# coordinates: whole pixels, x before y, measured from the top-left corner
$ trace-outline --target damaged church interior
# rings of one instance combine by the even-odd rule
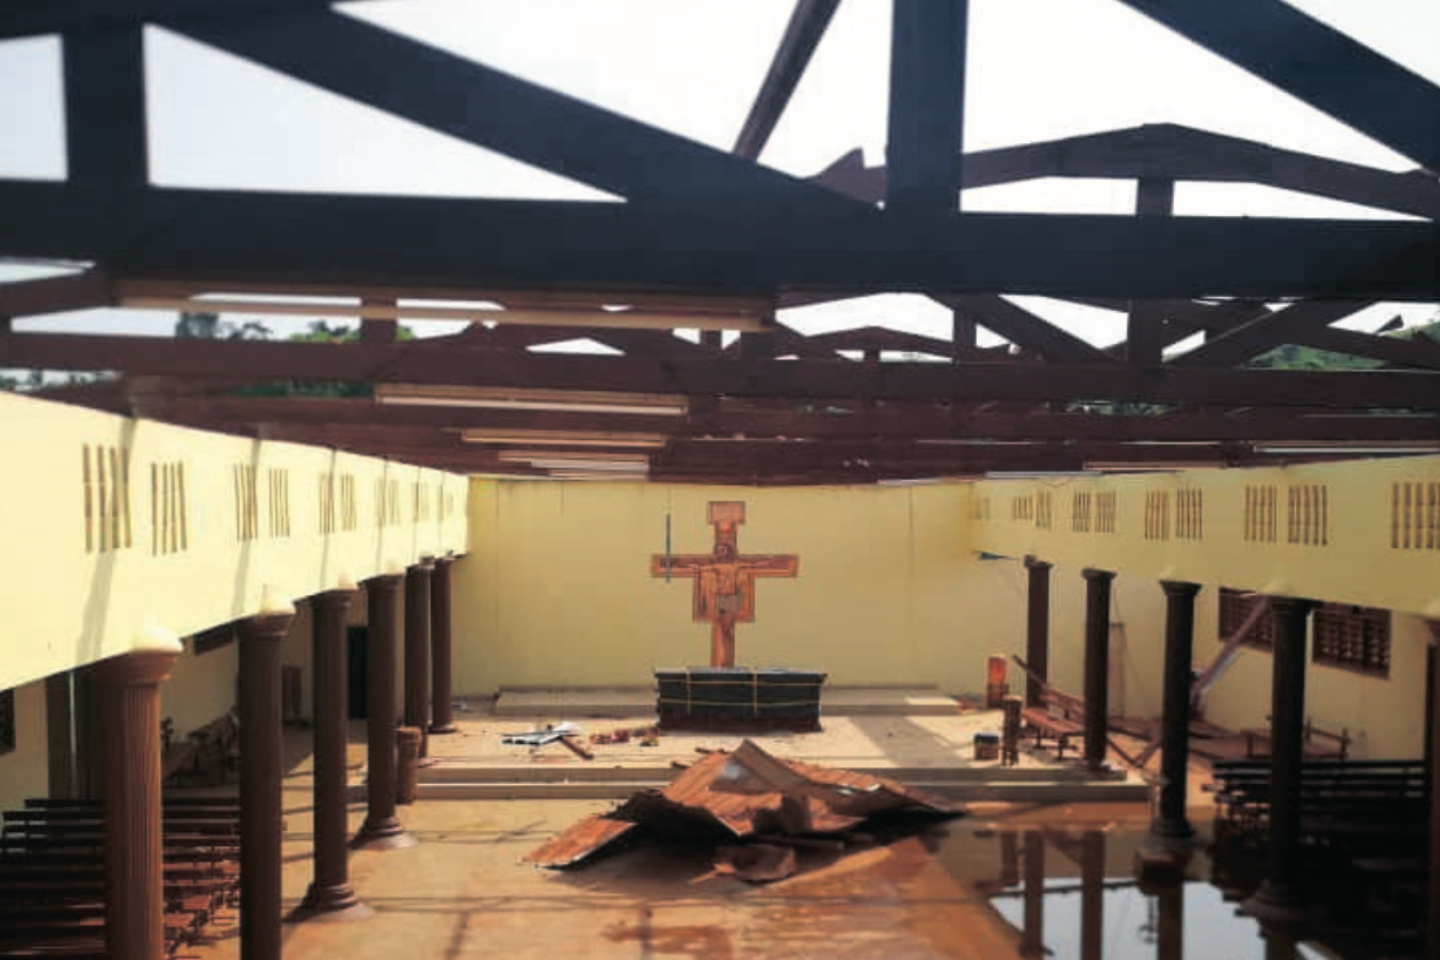
[[[12,0],[0,10],[0,511],[0,958],[317,960],[321,957],[1054,958],[1440,958],[1440,239],[1440,67],[1432,54],[1440,13],[1419,0],[810,0]]]

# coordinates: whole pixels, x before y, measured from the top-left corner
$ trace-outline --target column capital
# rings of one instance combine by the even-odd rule
[[[429,574],[435,569],[437,558],[430,555],[423,555],[413,564],[407,567],[407,574],[418,572]]]
[[[239,630],[242,643],[247,641],[264,640],[278,641],[283,640],[294,617],[294,613],[264,613],[242,619],[239,623]]]
[[[126,653],[96,662],[93,666],[95,679],[107,686],[118,688],[157,685],[168,679],[179,654],[175,652],[146,650]]]
[[[1113,580],[1116,576],[1116,572],[1093,568],[1084,568],[1081,572],[1083,578],[1090,582],[1098,581],[1107,582]]]
[[[1026,555],[1023,560],[1023,564],[1027,569],[1042,570],[1048,570],[1054,567],[1052,563],[1041,559],[1033,555]]]
[[[1194,582],[1171,580],[1160,580],[1160,586],[1167,596],[1178,597],[1194,596],[1202,589],[1202,585]]]

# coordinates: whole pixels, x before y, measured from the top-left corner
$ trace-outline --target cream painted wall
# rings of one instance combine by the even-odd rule
[[[0,810],[14,809],[22,805],[25,798],[48,795],[48,756],[44,682],[38,682],[15,688],[16,731],[17,749],[0,757]]]
[[[197,656],[194,651],[194,641],[186,640],[184,653],[177,659],[170,678],[161,687],[161,716],[172,718],[176,740],[182,739],[190,732],[210,722],[236,705],[236,673],[238,661],[238,641]]]
[[[668,584],[649,575],[651,556],[665,552],[665,519],[671,516],[673,553],[710,553],[714,538],[705,516],[709,500],[744,500],[748,516],[738,535],[741,553],[796,553],[800,556],[798,580],[766,579],[757,582],[756,622],[737,627],[737,663],[825,670],[835,684],[933,684],[948,690],[982,689],[985,647],[975,644],[995,631],[974,630],[963,584],[971,558],[965,548],[960,485],[783,489],[479,480],[471,486],[471,556],[455,567],[456,691],[477,695],[505,686],[646,685],[655,667],[708,663],[709,627],[691,620],[692,582],[678,577]],[[983,578],[974,584],[977,601],[987,586]]]

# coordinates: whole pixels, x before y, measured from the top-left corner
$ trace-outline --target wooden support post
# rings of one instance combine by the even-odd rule
[[[1152,823],[1152,833],[1162,838],[1185,839],[1195,833],[1186,816],[1188,773],[1191,682],[1195,597],[1200,588],[1198,584],[1180,581],[1161,581],[1167,601],[1162,700],[1161,760],[1161,777],[1158,815]]]
[[[1080,960],[1104,960],[1104,926],[1105,862],[1106,841],[1105,834],[1099,830],[1085,830],[1082,836],[1081,847],[1081,927]]]
[[[283,749],[281,720],[280,647],[295,614],[288,604],[267,603],[267,610],[240,622],[238,711],[240,724],[240,805],[241,861],[240,960],[278,960],[281,955],[281,845]]]
[[[1303,763],[1304,712],[1306,669],[1307,622],[1314,603],[1304,598],[1270,597],[1274,631],[1271,731],[1272,748],[1271,763],[1269,849],[1268,873],[1258,892],[1244,903],[1246,911],[1264,919],[1288,919],[1304,912],[1301,885],[1301,821],[1300,794]]]
[[[1048,650],[1050,607],[1050,585],[1049,576],[1052,564],[1028,555],[1024,561],[1028,574],[1026,652],[1027,672],[1026,705],[1030,707],[1043,707],[1042,693],[1048,678]]]
[[[402,575],[381,575],[364,582],[368,612],[367,658],[367,719],[368,745],[367,816],[351,845],[376,849],[396,849],[415,845],[415,840],[405,833],[396,815],[396,725],[397,713],[396,692],[398,604]]]
[[[1085,631],[1084,699],[1085,705],[1084,758],[1090,770],[1100,770],[1105,766],[1108,725],[1108,696],[1110,603],[1111,585],[1116,573],[1090,568],[1081,571],[1087,585]]]
[[[1126,345],[1126,360],[1133,365],[1148,367],[1159,366],[1163,359],[1163,316],[1157,311],[1154,301],[1132,300],[1129,306]],[[1173,214],[1174,181],[1150,177],[1141,177],[1137,183],[1136,216],[1141,218],[1168,217]]]
[[[1023,701],[1019,696],[1006,696],[1003,705],[1004,715],[1001,759],[1002,765],[1018,765],[1018,759]]]
[[[148,145],[145,108],[145,79],[143,23],[102,24],[69,30],[62,35],[66,126],[67,174],[71,182],[95,185],[139,187],[148,183]]]
[[[178,656],[179,641],[172,641],[175,650],[141,650],[102,661],[95,666],[94,681],[100,695],[99,713],[102,719],[102,788],[105,819],[106,935],[109,956],[117,960],[163,960],[165,950],[160,739],[160,684],[168,678]]]
[[[1155,892],[1157,906],[1156,943],[1156,960],[1183,960],[1184,954],[1183,940],[1184,923],[1185,885],[1183,877],[1164,884]]]
[[[404,725],[421,730],[421,758],[428,756],[428,741],[426,735],[430,719],[429,661],[430,653],[431,582],[434,565],[428,557],[407,568],[405,582]]]
[[[313,842],[314,878],[300,906],[291,916],[292,921],[323,915],[328,919],[350,919],[368,916],[371,912],[360,903],[348,878],[348,854],[346,843],[348,834],[346,669],[345,646],[347,614],[355,592],[351,589],[339,589],[316,595],[311,601],[313,616],[312,653],[312,696],[314,721]]]
[[[429,728],[431,734],[445,735],[456,732],[458,728],[453,720],[452,621],[452,594],[451,571],[457,557],[442,557],[436,559],[431,580],[431,640],[432,666],[431,703],[432,721]]]
[[[886,214],[932,218],[959,213],[968,0],[893,0],[887,164]]]

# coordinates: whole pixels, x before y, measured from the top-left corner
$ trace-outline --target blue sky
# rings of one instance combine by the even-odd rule
[[[967,149],[980,149],[1155,122],[1181,123],[1398,171],[1415,165],[1111,0],[972,0],[965,140]],[[167,186],[596,199],[603,194],[311,88],[154,27],[146,32],[153,181]],[[341,6],[348,13],[725,150],[733,141],[789,15],[789,0],[370,0]],[[874,164],[884,155],[889,0],[845,0],[761,162],[807,176],[858,146]],[[65,175],[57,40],[38,37],[0,46],[0,176],[57,179]],[[1407,67],[1440,83],[1440,4],[1427,0],[1307,0],[1293,4],[1337,26]],[[1124,181],[1044,181],[965,192],[964,208],[1129,213],[1134,185]],[[1177,213],[1267,216],[1373,216],[1370,212],[1257,187],[1179,185]],[[787,312],[783,319],[815,332],[872,321],[947,337],[949,312],[916,296],[884,296]],[[1019,301],[1099,343],[1120,337],[1120,316],[1026,298]],[[67,329],[168,330],[173,318],[126,311],[88,312],[42,322]],[[1433,316],[1433,304],[1404,309],[1412,320]],[[1400,311],[1388,306],[1374,311],[1376,323]]]

